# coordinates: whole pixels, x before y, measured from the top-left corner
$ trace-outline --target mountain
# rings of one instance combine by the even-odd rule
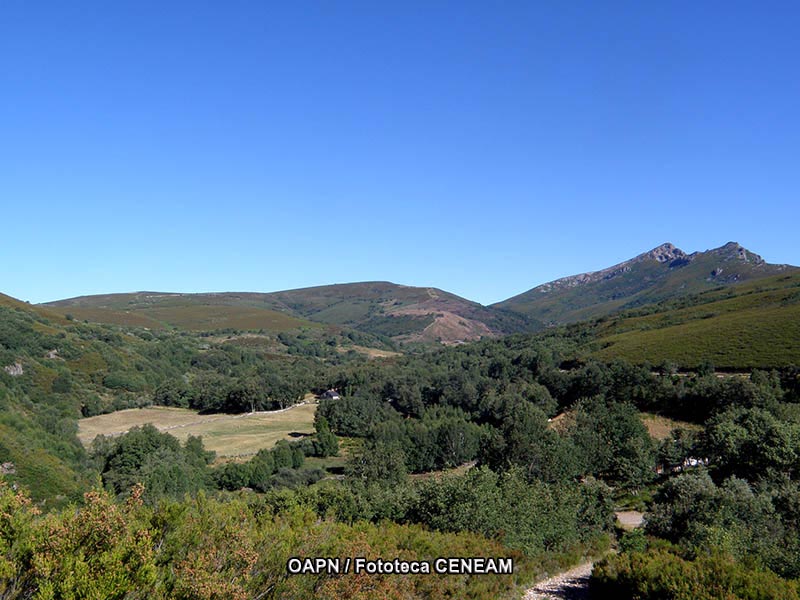
[[[521,316],[498,309],[492,309],[437,288],[408,286],[385,282],[364,282],[314,287],[275,293],[268,295],[296,313],[315,321],[350,326],[363,331],[390,336],[405,341],[438,341],[449,343],[473,340],[483,337],[538,329],[536,324]]]
[[[516,312],[548,324],[566,323],[595,318],[619,311],[744,282],[782,274],[800,272],[796,266],[768,264],[759,256],[735,242],[730,242],[719,248],[688,254],[671,244],[666,243],[626,261],[602,270],[566,277],[539,286],[496,304],[491,307]]]
[[[328,285],[267,293],[239,292],[188,294],[149,292],[86,296],[48,303],[43,308],[80,320],[154,329],[171,328],[198,331],[243,330],[276,333],[333,327],[338,331],[355,331],[404,343],[417,342],[450,344],[513,333],[538,331],[546,326],[592,319],[651,304],[784,274],[800,273],[796,266],[768,264],[758,255],[731,241],[720,248],[688,254],[668,242],[629,260],[602,270],[566,277],[539,286],[512,298],[487,307],[437,288],[408,286],[382,281]]]
[[[86,296],[47,303],[48,308],[81,320],[154,328],[171,327],[196,330],[245,329],[264,329],[271,332],[286,331],[303,327],[338,326],[376,335],[390,337],[401,342],[441,342],[447,344],[541,328],[536,322],[522,315],[496,308],[489,308],[436,288],[407,286],[386,282],[363,282],[322,286],[269,293],[233,293],[176,294],[155,292]]]

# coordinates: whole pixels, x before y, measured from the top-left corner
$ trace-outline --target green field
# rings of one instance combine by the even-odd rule
[[[281,439],[295,440],[314,433],[313,419],[318,405],[309,402],[281,411],[250,413],[239,415],[215,414],[201,415],[196,411],[178,408],[158,407],[124,410],[79,420],[78,437],[87,448],[97,435],[119,435],[134,427],[149,423],[183,441],[190,436],[201,436],[206,449],[215,451],[220,458],[252,455],[262,448],[270,448]]]

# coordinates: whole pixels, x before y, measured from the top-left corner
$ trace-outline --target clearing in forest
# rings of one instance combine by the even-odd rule
[[[280,439],[295,440],[314,433],[314,417],[317,407],[316,403],[306,402],[284,410],[247,413],[238,415],[220,414],[201,414],[194,410],[168,407],[151,407],[139,409],[129,409],[79,420],[78,438],[87,448],[97,435],[121,435],[133,427],[150,423],[160,430],[171,434],[184,442],[190,435],[201,436],[206,449],[215,451],[219,457],[249,456],[264,448],[271,448]]]

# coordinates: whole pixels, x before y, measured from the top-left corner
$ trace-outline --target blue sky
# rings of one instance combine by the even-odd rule
[[[0,291],[33,302],[93,293],[132,291],[268,291],[347,281],[380,280],[439,287],[488,304],[557,277],[602,268],[670,240],[686,251],[703,250],[734,239],[772,262],[800,264],[798,233],[800,174],[800,6],[795,2],[332,2],[31,2],[6,0],[0,11]]]

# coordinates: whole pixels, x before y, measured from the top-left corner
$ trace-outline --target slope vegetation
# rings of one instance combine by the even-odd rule
[[[228,329],[259,330],[276,333],[317,325],[306,320],[249,300],[238,294],[173,294],[153,292],[138,292],[140,293],[87,296],[54,302],[47,305],[51,310],[82,320],[133,327],[144,327],[155,329],[170,327],[193,331],[211,331]]]
[[[624,358],[634,362],[648,361],[654,364],[666,360],[691,368],[708,361],[720,368],[739,370],[757,367],[781,367],[800,364],[800,273],[762,279],[640,308],[596,321],[591,325],[594,335],[595,355],[602,359]]]

